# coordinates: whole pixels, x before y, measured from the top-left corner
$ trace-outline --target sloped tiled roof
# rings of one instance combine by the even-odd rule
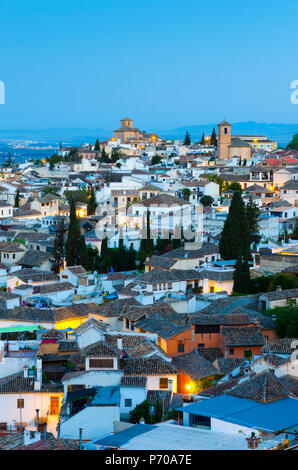
[[[275,375],[271,373],[265,372],[240,383],[230,390],[227,393],[236,397],[250,399],[261,402],[265,403],[277,400],[283,398],[288,397],[290,393],[288,389]]]
[[[149,358],[135,359],[122,359],[121,361],[125,376],[135,376],[139,375],[143,376],[180,375],[177,369],[172,362],[168,362],[164,360],[157,356],[153,356]]]
[[[118,350],[118,348],[112,346],[106,342],[101,340],[100,340],[82,349],[79,355],[82,357],[90,356],[95,357],[120,357],[122,356],[121,351]]]
[[[146,387],[147,381],[147,377],[143,376],[123,376],[121,379],[121,386],[132,387]]]
[[[262,334],[262,329],[259,327],[222,327],[221,332],[226,346],[253,346],[255,345],[260,346],[264,345],[265,340]]]
[[[192,324],[197,325],[248,325],[250,322],[247,314],[202,314],[191,314],[190,317]]]
[[[262,347],[261,351],[263,354],[265,353],[286,354],[291,354],[294,350],[298,348],[298,338],[280,338],[273,342],[268,343]]]
[[[77,342],[73,340],[64,340],[59,342],[58,351],[61,352],[69,352],[78,351],[79,349]]]
[[[198,354],[203,357],[209,361],[213,363],[216,359],[224,357],[223,356],[223,354],[220,348],[208,347],[206,348],[197,348]]]
[[[30,377],[31,378],[24,378],[24,373],[22,371],[17,373],[10,375],[0,379],[0,394],[19,393],[47,393],[62,392],[63,390],[62,385],[58,384],[47,383],[43,382],[42,384],[41,391],[34,391],[34,379]]]
[[[41,251],[32,250],[28,250],[20,260],[20,264],[23,266],[29,266],[33,267],[36,266],[40,267],[41,266],[50,259],[50,255],[47,254]]]
[[[205,377],[209,377],[215,375],[219,373],[216,367],[209,361],[203,357],[198,354],[197,350],[195,350],[190,353],[180,355],[173,358],[173,362],[179,370],[181,370],[186,374],[193,380],[196,380]]]
[[[109,302],[108,302],[102,305],[100,305],[98,314],[104,317],[117,317],[122,315],[130,306],[135,305],[141,305],[134,299],[119,299],[121,300],[117,300]]]
[[[75,334],[77,334],[79,335],[86,331],[88,328],[93,326],[98,329],[104,332],[108,330],[110,326],[108,323],[99,320],[93,319],[95,318],[90,318],[90,319],[84,322],[76,328],[75,329]]]
[[[238,379],[234,379],[230,381],[226,381],[214,386],[200,392],[199,395],[203,397],[210,398],[222,395],[224,393],[232,388],[237,385],[238,381]]]
[[[242,365],[246,360],[245,358],[227,358],[221,357],[214,361],[213,363],[217,368],[221,374],[225,375],[230,373],[231,372],[236,368]]]
[[[161,337],[165,339],[173,337],[188,330],[190,327],[190,325],[178,325],[175,323],[169,321],[162,318],[157,315],[156,314],[153,318],[140,320],[136,323],[136,327],[148,332],[157,334]]]

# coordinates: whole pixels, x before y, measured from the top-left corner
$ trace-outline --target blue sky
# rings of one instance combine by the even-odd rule
[[[298,106],[290,103],[290,83],[298,77],[297,45],[298,33],[297,25],[298,3],[292,0],[251,0],[247,2],[236,0],[51,0],[0,0],[0,78],[5,84],[5,105],[0,105],[0,129],[37,129],[53,127],[82,127],[112,129],[118,127],[120,118],[128,115],[140,129],[167,129],[187,125],[215,122],[225,118],[232,122],[247,121],[294,123],[298,121]]]

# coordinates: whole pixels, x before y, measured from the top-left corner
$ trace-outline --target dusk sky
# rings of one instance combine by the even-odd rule
[[[298,79],[297,53],[298,31],[297,26],[298,2],[291,0],[251,0],[247,2],[236,0],[126,0],[0,0],[0,78],[5,84],[5,104],[0,106],[0,129],[38,129],[54,127],[73,128],[82,127],[112,129],[119,127],[120,118],[129,116],[140,129],[169,129],[181,126],[217,122],[225,118],[232,122],[246,121],[294,123],[298,121],[298,106],[290,103],[291,82]]]

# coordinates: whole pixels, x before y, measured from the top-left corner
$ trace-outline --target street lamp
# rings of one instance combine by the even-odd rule
[[[140,260],[138,258],[135,262],[137,269],[137,275],[138,273],[138,268],[140,264]]]

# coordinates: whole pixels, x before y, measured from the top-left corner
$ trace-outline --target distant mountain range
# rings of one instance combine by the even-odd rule
[[[43,143],[53,143],[57,144],[61,140],[64,144],[82,144],[86,142],[91,143],[97,138],[102,140],[110,138],[113,134],[113,130],[80,128],[50,128],[52,129],[23,130],[25,129],[15,130],[0,130],[0,140],[4,141],[15,140],[31,140]],[[281,146],[287,145],[295,133],[298,133],[298,124],[268,123],[259,123],[252,121],[232,123],[232,134],[264,135],[271,139],[278,141]],[[185,126],[169,130],[153,129],[147,129],[147,132],[157,132],[162,138],[177,139],[184,138],[186,131],[190,133],[192,141],[200,140],[204,131],[205,136],[211,134],[213,127],[217,130],[217,123],[209,123],[211,124],[193,125]]]
[[[287,145],[291,140],[294,134],[298,132],[298,124],[268,123],[259,123],[252,121],[248,121],[246,122],[232,123],[232,128],[231,133],[235,135],[263,135],[273,140],[278,141],[281,146]],[[192,141],[193,141],[201,138],[204,131],[205,136],[211,134],[213,128],[217,129],[217,123],[210,123],[212,124],[195,125],[185,126],[170,130],[164,131],[159,130],[159,134],[161,137],[176,138],[184,138],[186,132],[187,130],[190,134]]]

